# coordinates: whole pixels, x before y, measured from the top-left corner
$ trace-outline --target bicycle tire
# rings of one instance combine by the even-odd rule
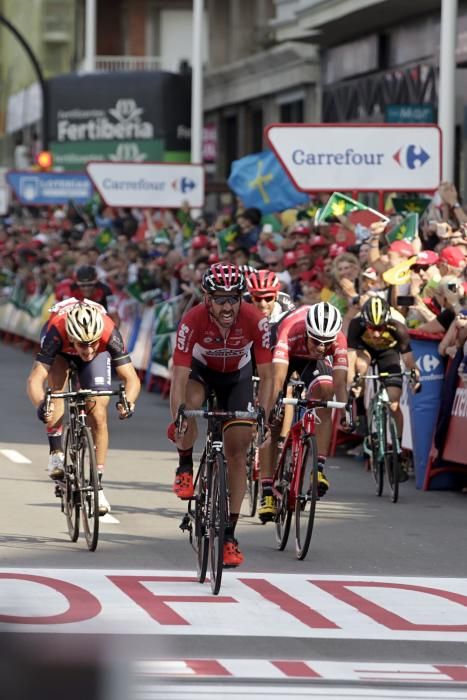
[[[79,461],[78,479],[81,499],[81,510],[83,530],[89,551],[95,551],[98,542],[99,530],[98,481],[95,451],[91,430],[89,427],[83,427],[80,432]]]
[[[209,503],[210,499],[208,486],[209,477],[207,464],[204,453],[199,466],[195,496],[195,532],[197,556],[197,575],[199,583],[204,583],[207,571],[209,550],[209,536],[208,523]]]
[[[291,526],[292,512],[289,507],[290,479],[288,475],[292,473],[292,441],[288,437],[282,451],[276,471],[274,481],[274,489],[279,493],[276,497],[275,531],[277,547],[279,551],[283,551],[287,544]]]
[[[259,487],[259,480],[254,478],[255,472],[257,475],[256,462],[258,458],[256,446],[252,440],[248,453],[246,465],[247,481],[248,511],[248,517],[254,517],[257,507]]]
[[[211,466],[210,493],[211,502],[210,507],[209,540],[210,575],[211,589],[214,595],[218,594],[221,586],[223,569],[223,555],[225,532],[228,509],[227,508],[226,466],[225,459],[222,453],[216,452]]]
[[[296,555],[299,560],[303,560],[306,556],[308,552],[312,536],[316,509],[316,504],[318,500],[318,477],[317,446],[315,437],[311,436],[307,441],[304,448],[298,483],[298,493],[295,504],[295,537]]]
[[[393,503],[397,503],[399,492],[399,481],[400,463],[398,449],[397,450],[398,443],[397,430],[395,421],[393,417],[389,416],[388,420],[391,445],[386,440],[385,465],[386,473],[389,486],[391,493],[391,499]]]
[[[77,480],[77,472],[76,457],[72,448],[72,432],[69,426],[65,426],[63,438],[64,452],[64,465],[65,473],[64,486],[62,487],[62,497],[63,509],[66,519],[69,536],[72,542],[77,542],[79,535],[80,513],[80,505],[79,490]]]
[[[379,423],[379,418],[373,410],[372,410],[368,428],[368,437],[371,450],[370,463],[371,470],[375,481],[376,489],[376,494],[378,497],[382,497],[384,486],[384,460],[381,456],[381,449],[379,443],[380,436]]]

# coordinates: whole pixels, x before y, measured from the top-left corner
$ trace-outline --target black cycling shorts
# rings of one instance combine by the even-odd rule
[[[286,391],[287,384],[291,376],[295,372],[297,372],[301,381],[303,381],[306,387],[309,387],[312,382],[318,377],[328,376],[332,379],[332,366],[328,360],[324,359],[313,359],[309,360],[305,358],[296,358],[292,357],[289,363],[286,379],[283,390]]]
[[[250,362],[239,370],[234,372],[224,373],[214,371],[209,369],[204,365],[198,361],[193,359],[191,367],[190,379],[199,382],[205,387],[206,395],[212,390],[216,397],[218,409],[228,411],[247,411],[253,407],[253,398],[252,363]]]
[[[376,364],[380,373],[383,372],[388,372],[389,374],[402,372],[400,354],[396,349],[386,349],[388,350],[376,351],[373,350],[370,354],[372,359]],[[400,376],[386,380],[386,386],[392,386],[402,388],[403,378]]]

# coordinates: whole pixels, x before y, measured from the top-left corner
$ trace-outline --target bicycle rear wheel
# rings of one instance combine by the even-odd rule
[[[387,478],[391,493],[391,499],[393,503],[396,503],[398,499],[399,489],[399,481],[400,463],[398,449],[398,441],[396,424],[393,417],[389,416],[388,421],[389,433],[391,444],[388,444],[388,440],[386,441],[385,460],[385,466]]]
[[[199,583],[204,583],[206,576],[208,562],[209,546],[209,525],[208,521],[209,505],[209,493],[208,486],[209,478],[207,464],[204,454],[200,463],[195,492],[195,532],[197,555],[197,575]]]
[[[253,440],[248,451],[246,466],[247,478],[248,512],[249,517],[253,517],[256,513],[259,485],[257,463],[258,456],[256,446]]]
[[[289,507],[290,481],[290,476],[293,470],[292,457],[292,443],[291,439],[287,439],[281,454],[274,478],[274,489],[279,493],[276,497],[275,532],[276,536],[277,547],[281,552],[286,547],[290,531],[292,512]]]
[[[209,542],[210,564],[211,590],[214,595],[218,594],[221,586],[223,567],[223,555],[225,532],[228,511],[227,504],[226,465],[224,456],[220,453],[216,453],[211,467],[210,492],[211,501],[210,505]]]
[[[66,518],[69,535],[71,541],[76,542],[79,536],[79,529],[80,503],[79,490],[77,480],[77,474],[76,455],[72,443],[73,436],[70,427],[66,425],[63,437],[64,451],[64,466],[65,472],[64,487],[62,487],[62,494],[63,510]]]
[[[86,427],[81,429],[78,459],[79,464],[78,479],[79,487],[81,498],[81,508],[83,529],[87,545],[90,551],[95,551],[98,542],[99,528],[98,480],[94,444],[90,428]]]
[[[371,453],[369,458],[371,470],[376,484],[376,493],[378,497],[382,496],[384,485],[384,460],[381,455],[384,454],[379,443],[380,439],[379,420],[374,411],[372,413],[368,428],[368,436]]]
[[[316,505],[318,498],[318,473],[317,450],[316,439],[312,435],[305,444],[300,469],[300,474],[298,484],[298,493],[295,504],[295,533],[296,555],[299,560],[303,560],[307,555],[312,535],[315,515]]]

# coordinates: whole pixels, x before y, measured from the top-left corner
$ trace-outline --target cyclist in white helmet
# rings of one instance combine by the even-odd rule
[[[285,390],[288,380],[293,372],[297,372],[307,387],[308,396],[325,400],[347,401],[347,341],[342,330],[342,316],[337,308],[325,301],[309,306],[304,306],[287,315],[279,325],[273,355],[274,381],[274,396]],[[316,426],[316,431],[318,454],[318,493],[323,497],[329,487],[329,482],[324,473],[324,469],[332,434],[331,409],[317,409],[320,421]]]
[[[64,458],[62,440],[63,400],[53,401],[50,413],[46,413],[44,386],[46,382],[52,390],[59,391],[65,388],[69,367],[77,370],[81,388],[111,390],[111,367],[114,367],[119,378],[124,384],[130,410],[128,415],[119,403],[117,407],[122,418],[127,418],[132,414],[140,389],[140,382],[126,349],[121,335],[114,323],[100,304],[89,300],[79,301],[75,298],[68,298],[52,307],[50,316],[41,332],[41,346],[28,379],[28,395],[37,410],[38,418],[46,424],[50,451],[48,470],[51,479],[62,479]],[[110,398],[101,396],[93,398],[88,410],[88,419],[93,433],[99,477],[101,483],[108,446],[107,409]],[[99,511],[102,516],[110,511],[110,506],[101,487],[99,494]]]

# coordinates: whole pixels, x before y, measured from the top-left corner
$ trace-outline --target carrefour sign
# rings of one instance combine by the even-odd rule
[[[304,191],[364,190],[429,191],[437,189],[441,179],[441,132],[437,125],[349,124],[273,124],[265,128],[267,139],[282,165],[297,188]]]
[[[186,203],[193,208],[201,208],[204,203],[204,171],[203,166],[189,163],[128,163],[94,162],[88,164],[86,168],[89,176],[105,203],[110,206],[123,207],[149,208],[156,207],[179,208]]]

